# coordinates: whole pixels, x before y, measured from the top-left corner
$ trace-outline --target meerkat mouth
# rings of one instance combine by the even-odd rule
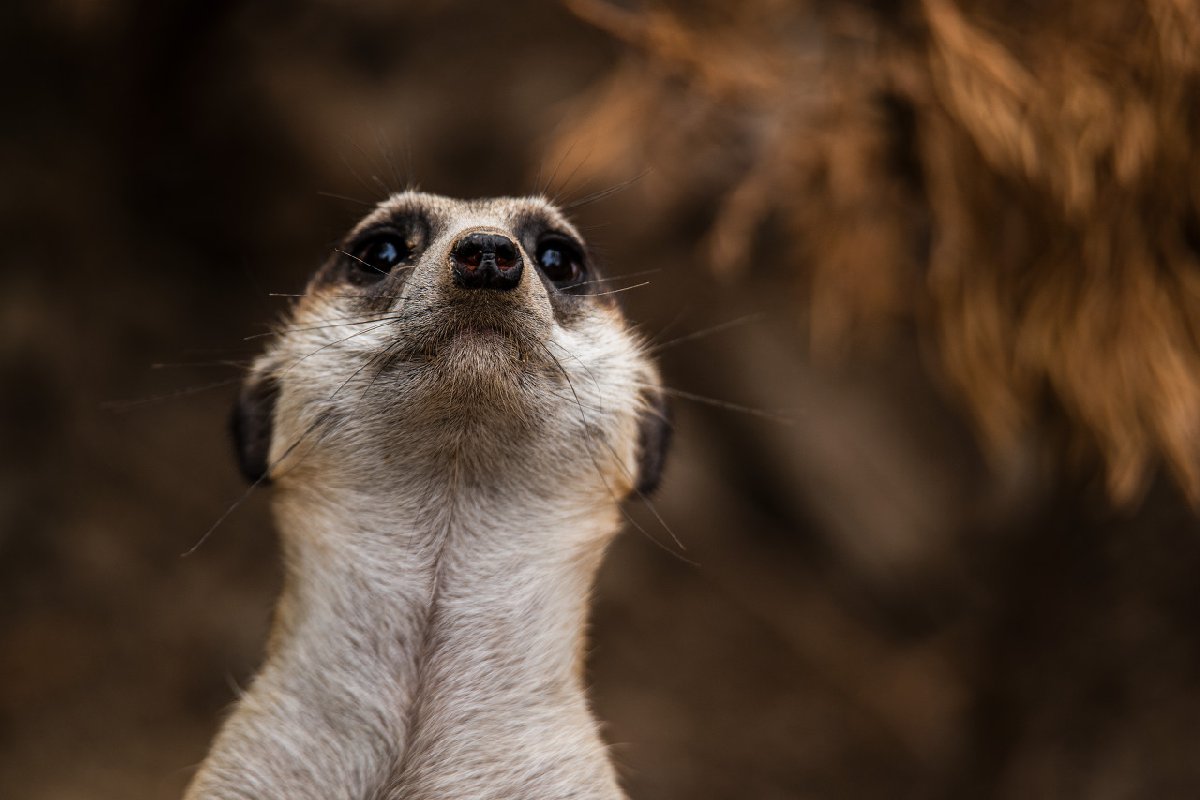
[[[445,355],[452,357],[457,354],[467,354],[474,357],[482,357],[497,370],[502,369],[507,364],[528,361],[533,353],[539,352],[543,345],[527,332],[485,323],[468,323],[454,326],[446,330],[443,336],[433,343],[434,356]]]
[[[533,309],[498,298],[472,297],[468,299],[457,298],[446,303],[436,311],[434,325],[419,334],[436,352],[447,347],[493,350],[500,354],[514,349],[523,354],[537,350],[542,346],[549,333],[547,321],[541,318]]]
[[[455,310],[440,316],[436,323],[409,332],[395,352],[401,361],[432,366],[459,377],[469,374],[497,376],[527,369],[529,364],[543,359],[538,357],[546,350],[545,337],[539,335],[539,329],[520,314],[506,313],[475,315]]]
[[[500,337],[513,338],[511,333],[502,329],[498,326],[482,323],[480,324],[466,324],[458,327],[453,331],[452,336],[457,338],[466,337],[471,337],[480,338],[484,340]]]

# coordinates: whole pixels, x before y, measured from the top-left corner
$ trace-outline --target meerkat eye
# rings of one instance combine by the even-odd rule
[[[545,238],[539,243],[536,253],[537,262],[544,275],[554,283],[568,286],[579,283],[584,274],[582,251],[573,242],[562,237],[553,236]]]
[[[393,268],[407,260],[411,254],[411,248],[405,238],[395,233],[380,233],[366,239],[357,247],[352,255],[352,261],[367,278],[381,279],[389,274]]]

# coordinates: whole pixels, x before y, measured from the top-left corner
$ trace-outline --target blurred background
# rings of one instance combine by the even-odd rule
[[[407,185],[462,197],[546,191],[562,200],[599,249],[632,318],[658,345],[675,398],[677,442],[656,510],[687,550],[643,507],[631,508],[642,527],[619,538],[599,578],[589,668],[594,700],[630,795],[635,798],[1184,798],[1200,787],[1200,158],[1200,8],[1191,0],[749,0],[745,2],[273,0],[13,0],[0,9],[0,221],[0,796],[31,799],[177,798],[229,705],[258,662],[279,577],[277,542],[260,492],[234,511],[191,556],[182,557],[243,492],[224,431],[240,370],[279,315],[338,238],[370,204]]]

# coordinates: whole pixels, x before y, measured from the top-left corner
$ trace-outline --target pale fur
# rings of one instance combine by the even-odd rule
[[[519,341],[468,333],[422,350],[421,341],[452,313],[447,255],[455,237],[474,228],[510,232],[515,214],[535,207],[568,225],[539,199],[461,202],[410,193],[391,198],[363,224],[404,204],[427,204],[450,221],[427,246],[390,309],[395,320],[361,324],[347,288],[322,285],[300,300],[250,379],[274,378],[279,386],[271,447],[273,507],[285,550],[286,578],[263,667],[225,724],[187,793],[188,799],[211,798],[616,798],[622,795],[583,692],[582,658],[588,594],[604,549],[620,525],[618,504],[634,483],[645,389],[659,385],[658,372],[616,309],[592,298],[567,325],[555,320],[547,289],[528,264],[518,289],[505,294],[530,339]],[[383,369],[367,360],[408,338],[403,359]]]

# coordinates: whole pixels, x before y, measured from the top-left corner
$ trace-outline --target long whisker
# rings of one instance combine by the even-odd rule
[[[578,139],[572,141],[566,150],[560,157],[545,184],[540,186],[539,194],[543,196],[547,194],[554,182],[560,169],[575,147],[578,142]]]
[[[789,426],[796,424],[796,419],[778,413],[746,406],[716,398],[709,397],[671,387],[651,384],[635,383],[628,385],[646,388],[657,388],[667,394],[703,404],[723,409],[747,414]]]
[[[332,251],[350,258],[365,267],[372,269],[381,274],[386,276],[396,272],[407,270],[414,269],[416,265],[407,265],[398,267],[394,267],[389,271],[382,270],[359,257],[337,247],[333,247]]]
[[[650,337],[646,343],[646,352],[653,352],[651,348],[657,345],[659,339],[665,336],[667,332],[679,324],[689,311],[689,307],[685,306],[684,308],[680,309],[670,321],[657,332]]]
[[[590,159],[594,150],[589,150],[587,154],[574,165],[570,172],[561,184],[561,189],[553,195],[552,201],[555,206],[560,205],[560,195],[568,189],[577,173]],[[574,149],[576,142],[572,142],[567,155]],[[564,162],[567,156],[564,155]],[[557,174],[557,167],[555,171]]]
[[[562,193],[567,192],[573,183],[578,172],[589,163],[595,151],[595,146],[593,145],[582,159],[576,163],[574,167],[562,184]],[[554,200],[554,204],[565,211],[568,207],[564,206],[557,195]]]
[[[362,402],[370,392],[381,376],[393,363],[395,358],[394,351],[402,341],[398,339],[382,351],[382,357],[379,368],[360,396],[360,402]]]
[[[316,195],[357,204],[366,207],[371,207],[376,204],[352,197],[331,192],[321,191],[317,191]]]
[[[394,361],[394,352],[402,342],[401,338],[397,338],[379,354],[372,358],[368,365],[381,357],[380,366],[371,380],[361,394],[359,400],[361,404],[384,372]],[[407,297],[407,291],[402,293],[398,307],[404,308]],[[410,323],[429,316],[429,312],[422,314],[414,315],[414,318],[409,320]]]
[[[358,294],[327,294],[322,292],[314,293],[282,293],[272,292],[268,293],[268,297],[299,298],[313,296],[336,298],[359,299],[368,299],[366,295]],[[394,299],[401,296],[393,294],[372,294],[369,299],[383,298]]]
[[[314,430],[329,419],[325,414],[319,414],[315,420],[286,448],[282,454],[269,465],[262,475],[253,482],[221,515],[181,557],[189,556],[205,543],[214,531],[248,499],[255,489],[262,485],[274,468],[284,461]],[[318,350],[303,357],[281,371],[281,375]],[[312,445],[307,452],[312,452],[328,432],[329,428]],[[324,346],[326,347],[347,340],[343,339]],[[361,334],[357,333],[347,339]],[[362,370],[361,366],[355,373]]]
[[[252,362],[250,361],[217,360],[219,361],[191,362],[156,362],[149,365],[150,369],[157,370],[187,368],[205,368],[218,367],[244,369]]]
[[[362,188],[368,192],[368,194],[373,193],[373,189],[370,185],[353,166],[343,151],[339,157],[343,165],[347,170],[356,180]],[[355,148],[355,143],[347,138],[348,143]],[[387,197],[386,191],[383,198]]]
[[[625,470],[627,476],[630,480],[633,490],[648,508],[671,537],[677,546],[684,550],[688,549],[662,517],[655,506],[645,494],[636,488],[636,478]],[[598,390],[603,391],[594,373],[584,361],[561,344],[555,343],[558,347],[574,359],[587,373]],[[604,442],[620,466],[624,470],[619,457],[608,443]]]
[[[396,313],[391,311],[381,311],[359,317],[335,318],[325,324],[306,326],[296,326],[273,329],[269,331],[243,337],[243,341],[249,341],[281,334],[304,332],[355,325],[360,325],[383,321],[391,321],[400,317],[396,316],[387,317]]]
[[[126,401],[107,401],[100,404],[101,409],[118,413],[128,411],[138,407],[197,394],[214,389],[232,385],[240,382],[241,378],[237,377],[190,387],[152,396]]]
[[[285,374],[308,358],[321,352],[328,348],[379,329],[391,324],[392,320],[389,319],[381,324],[322,345],[315,350],[297,359],[284,369],[281,374]]]
[[[384,350],[373,354],[368,358],[345,379],[327,399],[332,400],[355,378],[364,370],[381,357],[389,352],[395,343]]]
[[[654,274],[662,272],[663,268],[653,268],[610,277],[593,279],[572,284],[567,288],[573,288],[579,286],[606,283]]]
[[[181,554],[181,558],[188,557],[197,551],[221,525],[226,520],[239,508],[243,505],[253,492],[267,480],[272,470],[290,455],[312,431],[327,420],[326,416],[322,414],[317,417],[278,458],[271,462],[263,472],[218,518],[199,538],[195,543]],[[319,444],[319,440],[313,443],[313,447]]]
[[[366,163],[367,167],[372,170],[370,177],[372,181],[379,190],[385,199],[392,194],[392,190],[375,172],[377,165],[374,156],[368,153],[365,148],[352,138],[348,138],[349,143],[358,153]]]
[[[251,495],[266,479],[269,470],[267,470],[246,488],[241,495],[228,506],[225,510],[203,534],[188,548],[180,554],[180,558],[185,558],[195,553],[206,542],[222,523],[247,501]],[[299,439],[293,446],[299,443]]]
[[[371,380],[360,395],[359,402],[363,402],[379,379],[395,360],[396,356],[395,351],[400,345],[403,340],[397,339],[389,345],[384,350],[372,357],[371,362],[378,362],[379,366]]]
[[[699,565],[677,552],[667,547],[642,527],[627,511],[606,479],[593,451],[589,446],[588,453],[599,477],[618,508],[631,525],[657,546],[692,566]],[[590,445],[595,444],[595,438],[588,429],[586,413],[579,395],[569,374],[561,362],[546,346],[542,344],[542,349],[551,359],[564,378],[580,410],[584,434]],[[686,548],[649,502],[648,498],[634,486],[636,479],[630,475],[613,449],[605,442],[615,458],[615,463],[624,471],[629,479],[634,492],[644,501],[680,549],[686,550]],[[571,355],[566,349],[562,348],[566,352]]]
[[[386,357],[398,346],[401,340],[397,338],[385,349],[369,358],[348,377],[334,392],[330,397],[331,401],[347,385],[365,369],[377,361],[381,358]],[[360,399],[360,403],[366,394],[375,383],[381,373],[377,372]],[[407,298],[402,297],[399,306],[403,309],[404,302]]]
[[[376,127],[376,142],[385,163],[390,171],[393,182],[396,187],[401,187],[407,184],[408,180],[402,177],[393,158],[382,127]]]
[[[602,413],[605,411],[604,407],[590,403],[580,403],[578,397],[571,397],[567,395],[552,391],[547,392],[553,397],[561,400],[574,401],[581,405],[586,406],[590,410],[597,413]]]
[[[564,206],[563,211],[569,211],[601,200],[625,190],[643,179],[652,172],[652,168],[648,168],[641,173],[627,180],[603,190],[598,191],[585,196]]]
[[[591,294],[590,297],[598,297],[610,295],[632,290],[637,288],[641,288],[650,285],[650,280],[637,284],[613,290]]]
[[[416,174],[415,176],[412,142],[412,134],[411,123],[405,121],[405,134],[403,138],[404,143],[405,173],[406,180],[404,186],[406,190],[413,191],[417,190]]]
[[[711,327],[653,345],[646,351],[652,354],[659,352],[673,346],[698,339],[707,337],[731,328],[752,323],[763,319],[767,316],[761,312],[753,313]]]

